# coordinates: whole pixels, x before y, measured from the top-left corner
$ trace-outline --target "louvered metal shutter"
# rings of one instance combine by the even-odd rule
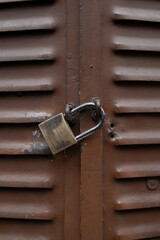
[[[152,0],[136,0],[132,1],[122,0],[111,0],[109,1],[103,1],[103,57],[104,89],[104,102],[108,116],[108,122],[107,124],[108,134],[105,134],[104,151],[104,199],[105,211],[104,215],[105,221],[105,239],[119,239],[123,240],[136,239],[160,239],[160,214],[159,210],[160,202],[160,184],[159,180],[160,168],[160,120],[159,116],[160,108],[160,87],[159,83],[160,79],[160,33],[159,29],[160,15],[160,2]]]
[[[63,168],[63,162],[60,155],[54,160],[38,128],[38,123],[64,109],[64,82],[65,70],[64,66],[65,58],[65,5],[64,1],[46,1],[0,0],[0,124],[0,221],[0,239],[3,240],[41,240],[62,239],[63,229]]]
[[[159,186],[159,146],[160,142],[159,131],[159,95],[160,65],[159,60],[160,46],[159,41],[160,3],[156,0],[98,0],[81,0],[79,6],[79,1],[70,0],[66,1],[45,1],[35,0],[27,1],[5,0],[0,2],[0,141],[0,240],[62,240],[80,239],[87,240],[129,240],[160,239]],[[67,151],[65,165],[61,154],[53,158],[37,126],[42,121],[59,112],[64,111],[65,91],[68,101],[78,104],[80,94],[81,103],[87,101],[94,96],[102,96],[104,109],[107,113],[107,120],[103,132],[103,139],[100,131],[82,142],[81,161],[81,185],[79,181],[79,147],[77,146]],[[81,130],[90,126],[89,120],[81,119]],[[65,70],[65,56],[67,52],[66,62],[67,68]],[[80,87],[78,70],[80,69]],[[81,223],[81,234],[78,230]],[[79,216],[81,210],[81,221]]]

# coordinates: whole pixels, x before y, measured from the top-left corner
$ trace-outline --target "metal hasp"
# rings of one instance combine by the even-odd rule
[[[97,110],[97,103],[92,102],[88,102],[76,107],[68,109],[68,104],[66,107],[68,116],[66,117],[65,114],[61,113],[39,124],[39,127],[49,147],[54,155],[77,143],[77,142],[90,135],[102,127],[105,120],[105,113],[102,107],[100,105]],[[68,123],[66,118],[68,118],[71,120],[73,120],[76,114],[80,113],[81,115],[82,111],[91,111],[92,117],[96,118],[96,120],[100,120],[98,124],[90,129],[82,133],[75,137]]]

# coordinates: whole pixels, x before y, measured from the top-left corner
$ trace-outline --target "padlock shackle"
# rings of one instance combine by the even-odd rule
[[[95,103],[91,102],[86,102],[88,103],[84,103],[78,106],[73,108],[74,109],[71,109],[70,113],[71,115],[75,115],[76,113],[81,112],[84,110],[89,109],[94,109],[92,110],[96,109]]]
[[[77,141],[79,141],[90,135],[102,127],[105,121],[105,113],[102,107],[100,107],[101,112],[101,116],[100,121],[97,125],[88,130],[87,130],[84,132],[75,137]],[[91,102],[86,103],[82,104],[81,105],[74,108],[70,111],[70,114],[73,115],[86,109],[91,109],[95,110],[96,108],[96,107],[95,103]]]

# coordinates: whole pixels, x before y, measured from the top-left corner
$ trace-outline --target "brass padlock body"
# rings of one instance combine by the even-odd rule
[[[69,147],[77,143],[77,141],[70,127],[66,121],[64,117],[63,113],[61,113],[39,124],[39,127],[49,147],[54,155],[59,152],[60,152]]]

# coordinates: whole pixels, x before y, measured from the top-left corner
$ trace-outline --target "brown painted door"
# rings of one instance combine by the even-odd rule
[[[0,0],[0,174],[0,240],[133,240],[160,239],[160,184],[159,180],[160,170],[159,152],[160,134],[159,120],[160,106],[159,96],[160,90],[160,38],[159,28],[160,18],[160,3],[156,0],[47,0]],[[62,153],[52,156],[50,151],[38,128],[39,123],[60,112],[64,112],[66,103],[72,102],[76,105],[89,101],[96,96],[100,97],[106,114],[106,121],[103,129]],[[90,118],[86,116],[73,129],[75,134],[93,125]]]
[[[65,35],[66,9],[65,1],[32,1],[10,0],[4,1],[0,0],[0,109],[0,197],[0,240],[39,240],[64,239],[64,198],[65,194],[64,189],[64,167],[65,163],[62,154],[54,159],[51,155],[47,146],[38,128],[38,123],[64,109],[65,67],[65,63],[66,39]]]

